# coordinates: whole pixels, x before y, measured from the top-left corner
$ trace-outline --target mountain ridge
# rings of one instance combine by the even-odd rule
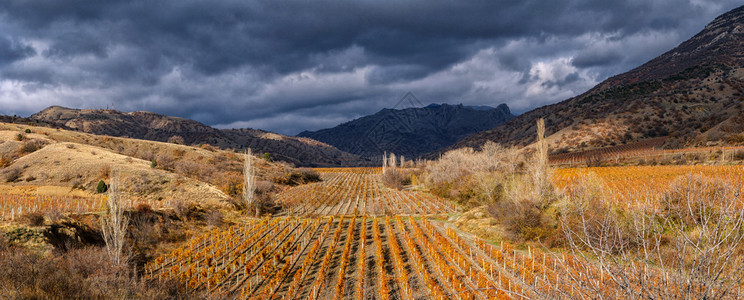
[[[461,104],[453,105],[445,104],[431,104],[425,107],[398,109],[383,109],[374,114],[358,118],[338,125],[334,127],[315,131],[304,131],[298,134],[299,137],[308,137],[334,146],[344,151],[365,157],[375,157],[381,155],[385,152],[391,152],[411,158],[451,145],[459,139],[477,131],[495,127],[514,117],[507,105],[502,104],[494,108],[487,109],[483,107],[468,107]]]
[[[111,109],[75,109],[58,106],[51,106],[27,118],[35,121],[55,124],[88,133],[141,139],[165,142],[169,140],[191,145],[198,144],[207,144],[223,148],[243,149],[249,147],[254,151],[260,153],[269,152],[272,158],[292,163],[298,166],[347,166],[369,164],[365,160],[321,142],[278,134],[256,129],[217,129],[193,120],[144,111],[124,112]]]
[[[630,71],[610,77],[584,93],[557,103],[537,108],[513,119],[498,127],[471,135],[442,151],[464,147],[478,147],[487,141],[494,141],[509,146],[527,146],[535,141],[535,121],[539,118],[545,118],[547,127],[547,140],[553,153],[573,152],[610,146],[662,136],[669,136],[663,147],[672,148],[717,144],[734,144],[744,142],[744,124],[742,96],[744,92],[744,5],[717,17],[697,34],[669,51]],[[431,158],[438,156],[439,151],[426,155]]]

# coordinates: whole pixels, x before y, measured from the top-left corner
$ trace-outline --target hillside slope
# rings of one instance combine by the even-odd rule
[[[359,118],[332,128],[320,130],[314,132],[304,131],[297,136],[309,137],[329,144],[348,152],[366,157],[372,157],[381,155],[385,152],[391,152],[413,158],[425,153],[451,145],[460,139],[470,134],[497,126],[514,117],[506,105],[502,104],[495,108],[487,107],[470,107],[461,105],[433,104],[422,108],[409,108],[401,110],[391,109],[384,109],[372,115]]]
[[[293,163],[299,166],[323,166],[356,165],[364,164],[364,160],[356,156],[339,150],[329,145],[306,139],[281,135],[263,131],[250,129],[234,130],[220,130],[192,120],[139,111],[126,113],[114,110],[92,109],[73,109],[56,106],[52,106],[28,117],[32,120],[55,124],[88,133],[158,141],[181,140],[186,145],[207,144],[223,148],[243,149],[249,146],[256,153],[269,153],[275,159]]]
[[[199,166],[198,162],[212,157],[216,158],[219,154],[205,150],[179,145],[166,144],[154,146],[154,142],[102,137],[89,134],[32,126],[0,123],[0,190],[4,194],[24,194],[54,196],[94,196],[97,183],[101,180],[109,183],[112,172],[118,174],[122,195],[128,200],[148,200],[157,202],[192,201],[203,204],[226,206],[230,198],[215,186],[200,180],[195,176],[188,176],[161,168],[153,168],[150,160],[144,160],[135,156],[140,151],[147,151],[165,164],[164,157],[179,153],[184,157],[190,158],[191,166]],[[240,169],[240,161],[235,161],[234,166]],[[121,154],[111,148],[122,149]],[[108,142],[113,147],[106,147]],[[19,133],[23,137],[18,140]]]
[[[692,38],[666,53],[631,71],[610,78],[583,94],[552,105],[544,106],[519,116],[494,129],[477,133],[459,141],[450,148],[477,147],[489,139],[507,145],[526,146],[535,141],[535,121],[539,118],[546,118],[548,139],[552,152],[564,152],[582,150],[620,144],[662,136],[669,136],[664,146],[668,148],[717,144],[735,144],[744,142],[744,90],[744,7],[740,7],[718,17]]]

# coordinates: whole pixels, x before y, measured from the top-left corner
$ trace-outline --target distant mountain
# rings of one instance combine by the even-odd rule
[[[506,105],[502,104],[495,108],[483,106],[475,107],[470,107],[462,105],[433,104],[422,108],[409,108],[401,110],[391,109],[384,109],[374,114],[350,121],[329,129],[301,132],[298,136],[307,137],[327,143],[347,152],[365,157],[373,157],[381,155],[385,152],[390,152],[412,158],[451,145],[460,139],[470,134],[495,127],[515,117]]]
[[[334,147],[311,139],[286,136],[264,131],[252,129],[224,130],[217,129],[192,120],[166,116],[150,112],[141,111],[126,113],[114,110],[94,109],[73,109],[56,106],[52,106],[29,117],[30,120],[54,124],[88,133],[167,142],[172,139],[177,140],[182,139],[184,144],[208,144],[223,148],[243,149],[249,147],[255,152],[262,153],[269,152],[272,158],[293,163],[299,166],[342,166],[365,165],[368,161],[357,156],[341,151]]]
[[[472,135],[458,142],[448,149],[470,146],[477,147],[490,140],[509,145],[525,146],[535,142],[535,121],[541,117],[546,119],[549,146],[552,152],[568,152],[596,148],[662,136],[667,136],[665,147],[670,148],[689,146],[719,144],[744,144],[744,5],[718,17],[696,35],[670,51],[626,73],[609,78],[583,94],[552,105],[545,106],[523,114],[496,128]],[[435,152],[428,157],[436,157]]]

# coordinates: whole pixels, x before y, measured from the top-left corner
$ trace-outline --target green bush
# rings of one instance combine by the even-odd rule
[[[97,185],[96,190],[96,192],[100,194],[103,193],[107,192],[108,187],[104,181],[102,180],[100,180]]]
[[[153,158],[151,161],[151,168],[156,168],[158,164],[157,163],[156,159]]]
[[[27,133],[31,133],[31,130],[30,129],[26,129],[25,132],[25,133],[29,134]]]

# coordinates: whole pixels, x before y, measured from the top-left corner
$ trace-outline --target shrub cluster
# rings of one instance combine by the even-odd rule
[[[40,255],[25,249],[4,244],[0,250],[0,284],[3,288],[2,295],[11,299],[110,299],[114,298],[127,299],[165,299],[194,297],[194,295],[189,296],[182,284],[173,281],[145,283],[136,279],[128,268],[111,264],[102,248],[94,247],[71,250],[65,253],[54,253],[47,255]]]

